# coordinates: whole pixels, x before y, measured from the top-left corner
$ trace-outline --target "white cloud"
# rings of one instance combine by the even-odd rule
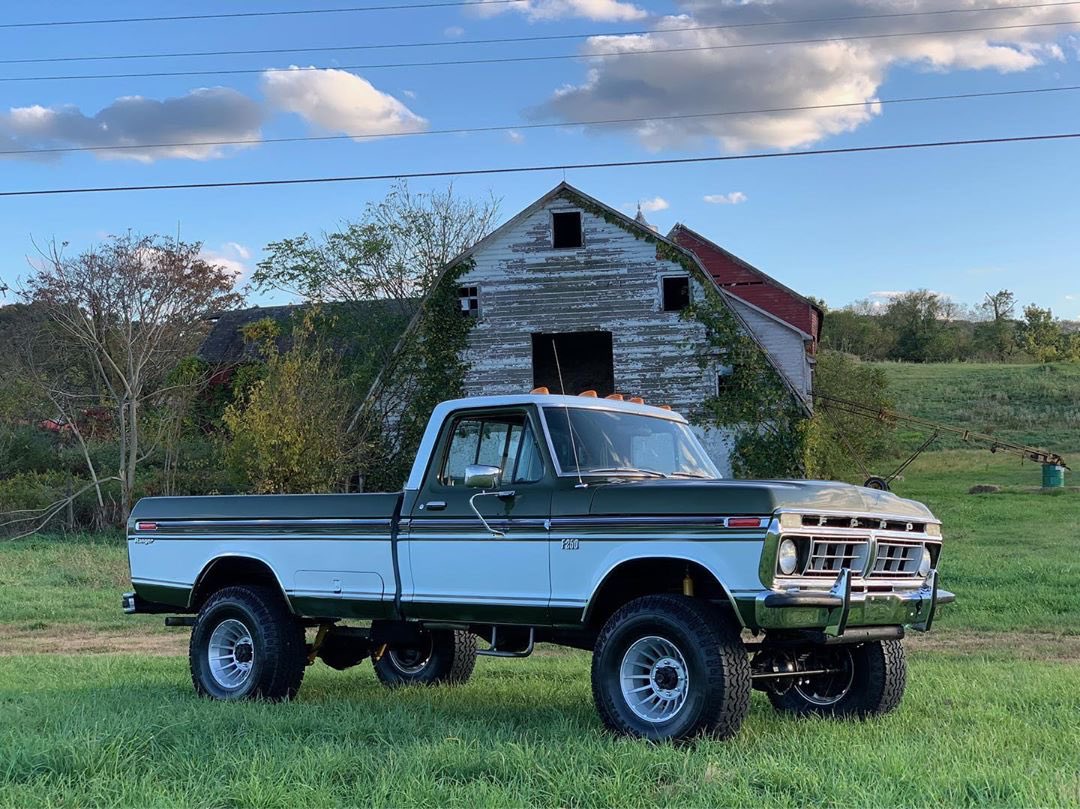
[[[76,105],[15,107],[0,113],[0,149],[37,149],[73,147],[99,149],[95,154],[99,159],[126,159],[149,163],[164,158],[203,160],[222,157],[227,151],[226,147],[209,145],[199,146],[178,145],[184,143],[230,140],[259,140],[264,114],[258,102],[235,90],[219,87],[196,89],[183,96],[158,100],[137,96],[120,97],[93,115],[85,115]],[[134,144],[179,144],[162,148],[112,148]],[[22,155],[47,160],[50,154]]]
[[[1018,72],[1064,58],[1056,40],[1080,25],[810,43],[769,47],[742,47],[756,42],[791,39],[812,39],[986,25],[1011,26],[1077,19],[1068,7],[1011,8],[1002,0],[989,3],[1004,9],[993,14],[993,22],[944,23],[942,16],[835,21],[801,25],[796,33],[781,26],[679,31],[675,28],[798,19],[900,13],[914,9],[911,0],[677,0],[683,14],[661,18],[651,34],[591,37],[582,48],[584,55],[606,52],[620,55],[592,59],[583,81],[559,88],[536,112],[542,117],[568,121],[673,116],[699,113],[815,106],[853,102],[857,105],[750,115],[734,115],[626,124],[622,126],[651,150],[683,146],[698,141],[717,141],[730,152],[759,147],[790,149],[807,146],[829,136],[854,130],[883,113],[877,96],[890,71],[902,66],[930,71],[993,70],[1002,73]],[[927,0],[918,4],[918,11],[956,8],[956,0]],[[665,49],[682,49],[676,53],[634,54]]]
[[[639,203],[642,211],[651,213],[665,210],[670,207],[670,203],[659,195],[650,199],[643,200]]]
[[[462,26],[453,25],[444,29],[444,35],[449,38],[458,38],[464,35],[465,30]]]
[[[530,22],[555,20],[574,17],[607,22],[623,22],[645,19],[649,13],[631,3],[620,0],[522,0],[522,2],[506,3],[480,3],[470,7],[471,12],[479,16],[488,17],[510,12],[517,12],[525,15]]]
[[[415,100],[417,97],[417,93],[410,89],[406,89],[402,90],[402,95],[403,95],[411,100]]]
[[[726,194],[712,194],[706,195],[702,198],[706,203],[724,205],[735,205],[745,202],[748,198],[745,193],[738,191],[734,191]]]
[[[508,130],[506,134],[508,139],[515,144],[522,144],[526,139],[524,134],[516,130]]]
[[[217,250],[204,248],[200,252],[200,258],[209,263],[221,266],[230,271],[237,283],[247,280],[252,270],[251,266],[247,263],[253,255],[251,249],[236,242],[225,242]]]
[[[310,124],[323,130],[356,135],[389,135],[425,129],[428,122],[392,96],[377,89],[368,81],[357,75],[343,70],[292,67],[288,71],[264,71],[261,87],[271,106],[300,115]]]

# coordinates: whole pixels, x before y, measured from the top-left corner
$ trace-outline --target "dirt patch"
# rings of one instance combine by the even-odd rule
[[[958,631],[932,632],[927,634],[909,633],[904,643],[913,651],[929,651],[942,652],[964,656],[969,656],[992,652],[1005,652],[1018,659],[1042,661],[1048,660],[1080,663],[1080,635],[1065,635],[1035,632],[974,632]]]
[[[0,625],[0,656],[39,654],[132,654],[148,656],[186,656],[189,633],[179,629],[171,633],[134,630],[103,630],[81,626],[50,626],[40,629],[29,629],[24,626]]]

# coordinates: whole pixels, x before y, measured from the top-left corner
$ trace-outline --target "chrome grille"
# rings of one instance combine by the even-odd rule
[[[844,567],[848,568],[856,575],[860,575],[865,566],[868,543],[862,540],[843,538],[811,537],[811,549],[802,574],[808,576],[826,576],[835,578]]]
[[[923,545],[895,543],[879,540],[877,547],[876,559],[869,577],[898,577],[913,576],[917,574]]]

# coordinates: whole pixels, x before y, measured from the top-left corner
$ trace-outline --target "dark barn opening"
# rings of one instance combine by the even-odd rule
[[[579,248],[583,245],[581,212],[557,212],[552,214],[553,238],[553,247],[558,249],[571,248]]]
[[[556,351],[561,369],[566,394],[575,395],[586,390],[595,390],[600,397],[615,393],[612,333],[604,331],[538,334],[532,334],[533,375],[535,387],[546,387],[553,393],[563,393],[556,362]]]

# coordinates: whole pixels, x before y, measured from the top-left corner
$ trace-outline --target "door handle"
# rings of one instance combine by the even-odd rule
[[[430,501],[420,507],[423,509],[430,511],[440,511],[445,509],[447,505],[445,501]]]

